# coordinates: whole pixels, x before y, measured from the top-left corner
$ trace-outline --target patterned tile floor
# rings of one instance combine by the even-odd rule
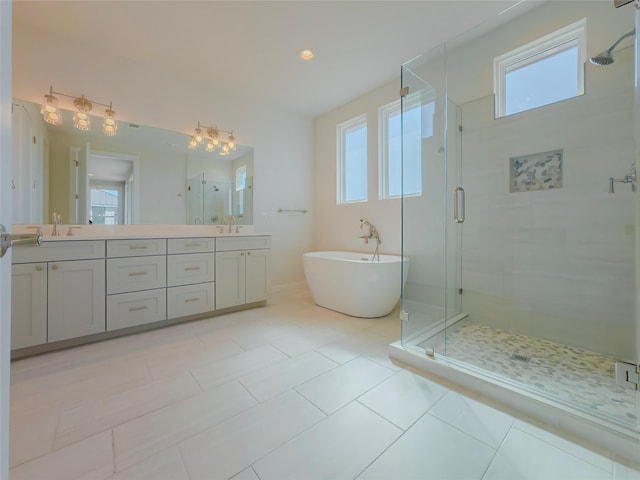
[[[446,351],[444,338],[435,348],[436,352],[445,353],[449,357],[519,382],[529,387],[533,387],[547,395],[622,425],[637,428],[639,419],[637,392],[615,384],[614,358],[588,351],[524,335],[517,334],[464,320],[446,333]]]

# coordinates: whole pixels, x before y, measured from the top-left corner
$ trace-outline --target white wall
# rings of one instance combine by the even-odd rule
[[[315,250],[340,250],[366,252],[372,253],[375,248],[375,242],[370,242],[367,246],[359,237],[366,232],[360,229],[360,218],[366,219],[371,222],[379,231],[382,242],[380,248],[381,253],[399,254],[401,250],[401,215],[399,199],[378,200],[378,108],[399,98],[400,84],[398,80],[382,87],[354,100],[343,106],[317,118],[315,124],[315,196],[314,200],[315,218]],[[336,201],[336,126],[361,114],[367,114],[368,144],[368,201],[338,205]]]
[[[50,84],[59,91],[72,94],[85,94],[88,98],[112,100],[119,119],[189,134],[198,121],[233,129],[239,144],[254,146],[254,223],[258,232],[272,233],[273,285],[292,283],[304,280],[301,255],[312,248],[313,212],[303,216],[285,216],[277,213],[278,208],[310,208],[313,201],[313,124],[311,120],[296,113],[280,110],[274,105],[257,103],[243,97],[232,97],[226,92],[214,92],[206,85],[187,79],[168,65],[163,69],[132,62],[125,58],[105,55],[98,51],[85,49],[80,41],[75,43],[17,23],[14,27],[13,65],[14,97],[40,103]],[[178,195],[174,186],[168,186],[169,195]],[[153,220],[163,217],[159,213]]]

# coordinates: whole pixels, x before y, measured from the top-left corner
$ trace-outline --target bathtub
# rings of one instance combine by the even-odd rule
[[[401,257],[393,255],[381,255],[372,261],[372,253],[341,252],[337,251],[327,251],[323,252],[311,252],[303,254],[303,266],[309,288],[316,304],[323,307],[353,316],[370,318],[384,316],[390,313],[398,302],[401,292]],[[404,257],[404,267],[403,284],[407,281],[408,259]]]

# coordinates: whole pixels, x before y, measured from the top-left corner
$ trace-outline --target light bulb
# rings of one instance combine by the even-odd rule
[[[198,143],[194,135],[190,139],[189,145],[188,145],[190,149],[195,149],[198,145]]]
[[[56,96],[50,95],[45,95],[45,99],[42,105],[40,113],[42,114],[44,119],[47,123],[54,124],[62,124],[62,118],[59,112],[58,107],[58,102]]]
[[[228,138],[228,146],[231,150],[235,150],[236,148],[234,140],[235,140],[235,138],[231,133]]]
[[[105,111],[103,126],[103,130],[106,135],[111,136],[115,136],[117,132],[118,126],[117,128],[117,123],[115,117],[115,112],[110,108]]]
[[[213,152],[215,148],[215,145],[214,145],[212,140],[209,140],[207,143],[206,148],[205,148],[207,152]]]
[[[200,128],[196,128],[194,131],[194,138],[198,144],[203,142],[203,136],[202,131]]]

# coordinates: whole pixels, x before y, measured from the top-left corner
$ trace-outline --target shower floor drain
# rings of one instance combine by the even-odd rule
[[[531,359],[531,357],[523,356],[525,355],[515,354],[515,353],[511,355],[510,359],[513,360],[529,363]]]

